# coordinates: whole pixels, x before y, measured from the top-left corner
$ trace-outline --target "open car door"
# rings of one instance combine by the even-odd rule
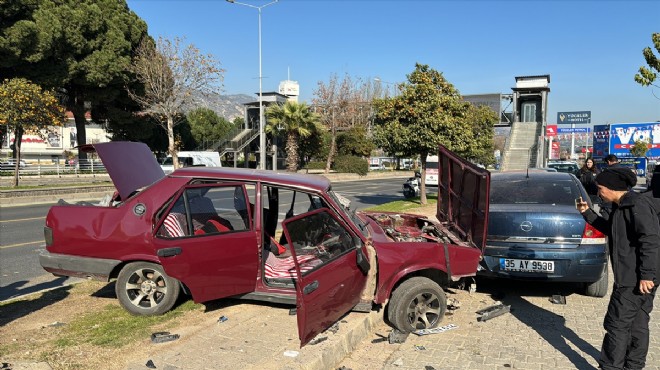
[[[368,267],[364,262],[366,258],[361,240],[349,231],[329,208],[322,208],[286,220],[283,224],[287,244],[284,246],[291,251],[296,271],[297,313],[298,329],[302,347],[317,335],[331,326],[359,302],[361,293],[366,283]]]

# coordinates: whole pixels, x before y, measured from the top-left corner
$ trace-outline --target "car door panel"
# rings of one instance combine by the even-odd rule
[[[357,264],[357,239],[329,209],[323,208],[291,218],[284,222],[284,232],[288,246],[293,256],[298,284],[296,283],[298,328],[302,347],[319,333],[328,328],[359,302],[361,293],[366,283],[366,276]],[[317,259],[307,259],[313,254]],[[315,266],[310,269],[308,264]]]
[[[156,241],[156,252],[166,273],[184,283],[190,291],[195,302],[204,302],[225,297],[254,291],[258,272],[257,240],[255,231],[249,231],[177,239],[160,239]]]

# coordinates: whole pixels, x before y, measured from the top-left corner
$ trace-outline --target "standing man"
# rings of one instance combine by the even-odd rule
[[[608,236],[608,246],[614,278],[614,285],[604,322],[605,334],[599,360],[600,369],[642,369],[645,365],[649,344],[649,322],[656,290],[659,284],[660,262],[660,226],[653,198],[630,190],[636,183],[637,177],[626,167],[609,167],[595,177],[601,199],[613,203],[610,219],[603,218],[590,209],[586,201],[578,202],[577,207],[587,222]]]
[[[600,209],[600,213],[604,218],[608,219],[612,210],[612,203],[601,199],[601,201],[599,205]],[[606,165],[606,168],[617,167],[621,167],[618,160],[617,156],[613,154],[608,154],[603,160]]]

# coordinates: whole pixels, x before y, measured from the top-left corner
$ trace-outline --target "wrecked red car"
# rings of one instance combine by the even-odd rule
[[[355,212],[345,198],[333,192],[330,181],[321,176],[246,169],[194,167],[178,169],[166,177],[147,145],[131,142],[112,142],[88,145],[80,149],[98,152],[117,189],[115,196],[100,205],[78,204],[58,204],[49,210],[45,224],[46,250],[39,257],[44,269],[56,275],[92,278],[104,281],[114,279],[117,298],[125,309],[135,315],[158,315],[170,310],[182,293],[189,294],[196,303],[228,297],[295,304],[297,308],[299,334],[302,346],[351,310],[371,310],[374,305],[386,305],[386,317],[393,326],[404,332],[436,327],[442,320],[446,307],[445,287],[463,278],[474,276],[485,244],[489,199],[490,173],[470,164],[443,147],[439,149],[439,177],[438,223],[417,215],[376,212]]]

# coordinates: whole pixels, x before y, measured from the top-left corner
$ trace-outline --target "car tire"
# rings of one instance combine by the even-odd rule
[[[600,279],[595,282],[591,283],[585,283],[584,295],[592,297],[603,297],[607,294],[608,284],[608,266],[606,263],[604,271]]]
[[[430,329],[438,326],[444,317],[447,304],[447,299],[444,291],[437,283],[430,279],[423,277],[412,277],[401,284],[396,288],[392,294],[388,309],[388,320],[395,328],[402,332],[407,333],[420,329]]]
[[[177,280],[166,275],[162,267],[157,264],[146,262],[134,262],[126,265],[119,273],[115,286],[115,291],[121,305],[132,314],[145,316],[160,315],[170,310],[174,305],[178,298],[180,290],[180,284]]]

